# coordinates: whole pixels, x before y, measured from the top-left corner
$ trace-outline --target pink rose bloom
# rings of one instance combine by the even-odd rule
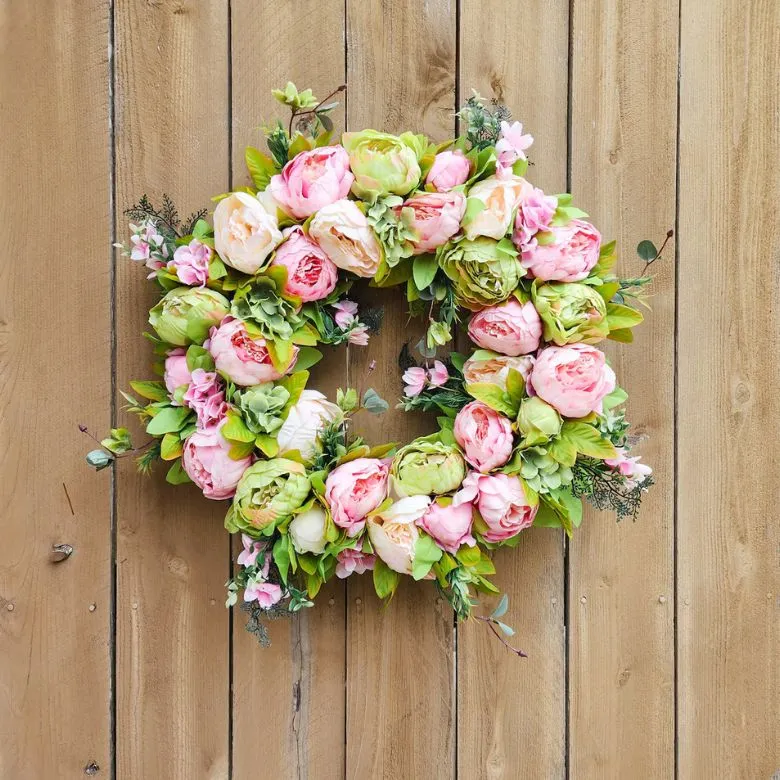
[[[484,475],[472,472],[464,480],[462,489],[453,497],[453,505],[459,505],[465,502],[476,502],[480,514],[489,530],[482,535],[486,541],[496,543],[505,541],[532,525],[539,505],[532,506],[529,502],[521,482],[517,477],[504,474]]]
[[[341,528],[346,529],[348,536],[354,537],[364,529],[366,515],[378,507],[387,496],[388,484],[389,462],[372,458],[358,458],[334,469],[327,477],[325,498],[330,508],[334,523]]]
[[[223,388],[216,372],[208,372],[203,369],[196,369],[192,374],[191,382],[183,397],[184,403],[196,412],[199,428],[205,428],[218,423],[225,417],[228,408]]]
[[[441,387],[448,381],[449,377],[448,371],[445,365],[440,360],[435,360],[434,363],[433,368],[428,369],[428,380],[431,386],[436,387]]]
[[[522,305],[516,298],[511,297],[509,301],[483,309],[472,317],[468,327],[468,333],[471,340],[485,349],[514,357],[533,352],[538,348],[542,334],[542,322],[534,306],[530,301]]]
[[[533,137],[529,134],[523,134],[521,122],[510,123],[502,120],[499,138],[496,144],[497,166],[499,173],[503,170],[510,169],[517,160],[526,160],[525,151],[533,144]]]
[[[189,385],[191,378],[191,373],[187,365],[185,349],[177,348],[168,352],[164,366],[164,381],[167,391],[172,397],[177,388],[184,385]]]
[[[454,555],[463,543],[473,547],[477,542],[471,534],[473,518],[473,505],[468,502],[462,503],[457,506],[453,504],[444,506],[435,501],[429,506],[424,516],[418,521],[418,525],[430,535],[441,548]]]
[[[441,193],[436,192],[415,195],[405,201],[397,210],[410,209],[413,213],[411,227],[419,237],[414,243],[414,255],[429,252],[444,244],[460,230],[460,222],[466,209],[466,198],[461,192]]]
[[[470,164],[468,160],[460,150],[446,150],[436,155],[432,166],[426,178],[426,183],[430,185],[438,192],[446,192],[468,181],[470,170]]]
[[[602,399],[614,390],[616,381],[614,372],[607,364],[604,354],[594,346],[576,343],[563,347],[547,347],[538,356],[530,377],[530,382],[535,393],[565,417],[577,418],[586,416],[593,411],[602,413]]]
[[[557,199],[553,196],[548,196],[540,189],[533,186],[524,191],[515,219],[515,225],[512,239],[516,246],[522,251],[538,231],[547,231],[557,208]]]
[[[411,398],[419,395],[425,387],[427,376],[424,368],[414,366],[407,369],[402,376],[402,380],[404,383],[404,395]]]
[[[268,186],[268,190],[287,212],[297,219],[305,219],[320,209],[346,197],[354,180],[354,176],[349,169],[349,158],[345,149],[339,145],[334,145],[301,152],[285,165],[281,173],[272,177]]]
[[[243,322],[228,315],[223,319],[218,328],[211,328],[209,350],[214,359],[217,370],[223,373],[236,384],[242,386],[250,386],[280,379],[283,375],[274,368],[263,337],[253,337],[249,335]],[[293,347],[293,359],[284,373],[290,373],[297,359],[298,347]]]
[[[456,416],[454,424],[454,435],[468,462],[481,472],[488,472],[506,463],[510,458],[513,448],[513,436],[510,420],[480,401],[474,401],[465,405]]]
[[[338,279],[338,269],[319,247],[316,243],[309,239],[298,225],[286,232],[287,238],[277,249],[270,266],[284,266],[287,271],[287,279],[284,286],[284,293],[300,298],[304,302],[319,300],[328,296],[336,286]]]
[[[617,453],[617,457],[613,459],[605,459],[605,464],[616,471],[621,475],[627,478],[626,483],[628,487],[632,487],[641,482],[648,476],[652,474],[652,468],[645,464],[640,463],[640,457],[628,457],[626,448],[616,448]]]
[[[212,252],[211,248],[194,238],[188,245],[178,247],[175,251],[172,260],[168,262],[167,268],[169,272],[175,273],[180,281],[186,285],[204,287],[208,279],[208,267]]]
[[[343,579],[354,573],[358,574],[362,574],[369,570],[373,570],[376,558],[375,555],[362,552],[360,548],[360,544],[356,543],[354,547],[341,550],[337,555],[336,577]]]
[[[218,500],[231,498],[234,494],[236,486],[247,467],[253,462],[251,457],[235,460],[229,457],[230,444],[223,438],[219,431],[224,423],[196,431],[185,440],[182,461],[183,468],[190,478],[202,491],[206,498]]]
[[[564,227],[549,227],[543,235],[547,237],[552,236],[551,243],[540,244],[538,235],[522,248],[521,257],[521,265],[535,277],[545,281],[575,282],[586,278],[589,272],[598,262],[602,236],[592,224],[578,219],[573,219]]]

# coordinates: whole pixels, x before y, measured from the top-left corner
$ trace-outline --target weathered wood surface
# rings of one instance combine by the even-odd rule
[[[0,201],[6,248],[0,279],[0,462],[3,505],[0,557],[0,778],[321,778],[769,778],[780,769],[778,630],[777,419],[778,261],[780,6],[769,0],[694,2],[487,0],[319,0],[38,0],[0,3]],[[110,251],[111,241],[124,238],[124,209],[142,193],[174,195],[183,212],[208,204],[208,196],[244,182],[242,151],[276,110],[268,92],[289,78],[324,94],[346,80],[350,89],[338,128],[416,129],[441,140],[454,132],[454,109],[473,89],[504,100],[535,137],[530,178],[550,192],[571,191],[606,234],[620,240],[623,271],[639,270],[633,247],[676,226],[678,234],[659,265],[651,312],[633,348],[611,351],[620,377],[631,394],[630,412],[658,481],[636,525],[591,513],[566,549],[559,534],[536,530],[497,560],[526,662],[507,655],[473,624],[454,629],[451,613],[430,589],[406,583],[387,610],[379,609],[369,579],[335,583],[306,617],[272,626],[273,647],[262,651],[222,606],[230,552],[219,505],[135,474],[130,463],[95,476],[80,461],[87,444],[76,425],[98,432],[124,416],[111,390],[148,371],[150,351],[139,338],[150,296],[139,269]],[[328,392],[346,381],[369,383],[390,399],[398,393],[397,351],[413,334],[397,295],[363,290],[361,302],[387,306],[384,329],[367,352],[336,350],[320,368],[316,384]],[[431,424],[421,417],[394,413],[362,425],[371,440],[408,439]],[[76,548],[68,562],[49,563],[50,546],[63,541]]]

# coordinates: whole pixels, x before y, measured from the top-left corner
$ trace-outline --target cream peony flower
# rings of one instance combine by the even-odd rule
[[[470,240],[483,236],[500,240],[508,233],[523,193],[530,185],[520,177],[514,176],[503,178],[492,176],[473,185],[468,194],[467,205],[478,200],[484,207],[464,227],[466,238]]]
[[[296,552],[319,554],[323,553],[326,543],[327,515],[320,505],[315,505],[310,509],[295,516],[290,523],[288,533]]]
[[[401,574],[411,575],[415,547],[419,534],[416,523],[426,512],[431,502],[430,496],[417,495],[400,499],[378,514],[368,516],[366,525],[369,538],[376,554],[388,567]]]
[[[310,460],[316,455],[319,435],[323,428],[330,424],[339,420],[343,417],[343,413],[337,405],[327,400],[326,396],[316,390],[304,390],[295,405],[291,408],[287,417],[279,431],[277,438],[281,454],[295,450],[299,451],[305,460]]]

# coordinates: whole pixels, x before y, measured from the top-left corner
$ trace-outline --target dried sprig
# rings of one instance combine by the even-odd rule
[[[508,121],[511,117],[511,113],[507,107],[494,98],[490,102],[491,109],[485,105],[486,99],[475,91],[456,115],[466,123],[465,135],[472,148],[483,149],[496,144],[498,140],[502,121]]]
[[[652,477],[647,476],[640,482],[629,480],[613,471],[601,461],[585,458],[579,458],[573,468],[573,478],[571,489],[574,496],[578,498],[586,498],[596,509],[614,511],[618,521],[626,518],[637,519],[643,495],[654,483]]]
[[[178,238],[191,234],[197,221],[205,217],[208,213],[208,209],[202,209],[192,214],[182,223],[174,203],[167,194],[163,194],[161,207],[157,209],[145,193],[137,202],[125,210],[124,214],[135,221],[152,220],[161,232],[166,234],[168,238]]]

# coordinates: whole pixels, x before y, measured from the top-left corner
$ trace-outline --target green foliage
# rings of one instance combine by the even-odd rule
[[[167,194],[163,194],[161,208],[156,208],[145,193],[137,203],[124,210],[124,214],[134,221],[142,221],[146,219],[152,220],[162,234],[172,240],[191,234],[196,223],[207,215],[208,209],[203,209],[193,213],[183,223],[172,200]]]
[[[403,203],[403,198],[394,195],[390,195],[383,198],[379,198],[369,208],[366,216],[383,247],[385,262],[389,268],[395,267],[402,259],[411,256],[413,248],[412,243],[418,236],[411,226],[413,222],[413,213],[411,209],[400,208]]]
[[[471,147],[480,150],[495,146],[500,134],[500,126],[502,121],[507,121],[512,117],[509,109],[494,99],[490,102],[490,108],[485,105],[485,99],[475,91],[456,115],[460,119],[465,123],[465,136]]]

